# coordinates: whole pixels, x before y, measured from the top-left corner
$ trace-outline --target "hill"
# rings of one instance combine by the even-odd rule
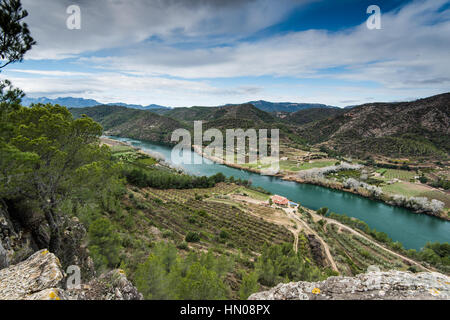
[[[144,110],[131,109],[120,106],[111,106],[103,105],[101,106],[82,108],[71,108],[70,110],[76,119],[84,114],[98,122],[104,127],[105,134],[114,135],[157,142],[170,143],[171,133],[178,128],[184,128],[183,124],[176,120]]]
[[[331,118],[323,119],[319,121],[307,123],[297,128],[297,133],[312,144],[324,144],[339,152],[360,157],[369,154],[377,154],[395,157],[409,156],[418,157],[432,157],[445,158],[450,151],[449,139],[450,131],[450,92],[415,101],[396,103],[378,103],[366,104],[347,109]]]
[[[345,110],[337,108],[308,108],[310,109],[305,109],[294,112],[285,117],[286,122],[294,124],[301,125],[320,120],[331,118],[340,114],[345,113]]]

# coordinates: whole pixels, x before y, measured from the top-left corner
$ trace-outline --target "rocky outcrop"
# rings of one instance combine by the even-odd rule
[[[318,282],[295,282],[278,285],[268,291],[256,293],[249,297],[250,300],[450,300],[450,277],[444,275],[439,273],[414,273],[398,271],[390,271],[388,272],[369,272],[352,277],[331,277],[324,281]]]
[[[46,293],[48,298],[60,296],[60,285],[64,275],[61,269],[61,265],[57,257],[45,250],[40,250],[23,262],[0,270],[0,299],[5,300],[32,300],[38,297],[42,299]]]
[[[78,290],[74,289],[66,291],[68,295],[69,299],[76,300],[141,300],[144,298],[127,278],[123,270],[117,269],[102,275],[98,279],[96,278],[92,279],[88,284],[83,285],[81,289]]]
[[[30,256],[27,260],[0,270],[0,300],[141,300],[142,296],[127,278],[122,270],[114,270],[91,280],[87,284],[83,284],[77,289],[67,289],[65,286],[65,274],[58,258],[53,254],[44,249],[37,252]]]

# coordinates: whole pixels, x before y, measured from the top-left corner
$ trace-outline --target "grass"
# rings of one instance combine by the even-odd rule
[[[383,192],[402,195],[409,197],[415,197],[419,196],[424,193],[428,189],[420,185],[418,185],[410,183],[403,182],[400,182],[389,185],[383,186],[382,188]]]
[[[331,166],[335,164],[337,160],[317,160],[311,163],[307,162],[301,163],[298,167],[296,161],[286,160],[288,161],[280,161],[280,166],[281,170],[296,171],[305,170],[315,168],[321,168]]]
[[[384,169],[386,170],[383,175],[386,178],[390,180],[397,178],[398,179],[405,181],[409,181],[409,180],[414,178],[414,176],[418,175],[413,171],[401,170],[397,169]]]
[[[244,187],[242,187],[237,190],[237,193],[243,193],[254,199],[263,201],[267,201],[269,199],[270,195],[265,194],[251,189]]]
[[[113,154],[118,153],[130,152],[134,152],[135,150],[135,149],[129,146],[121,145],[116,145],[114,146],[110,146],[111,151]]]
[[[149,166],[153,165],[157,163],[156,159],[152,158],[148,157],[150,158],[146,158],[138,159],[137,162],[144,165]]]

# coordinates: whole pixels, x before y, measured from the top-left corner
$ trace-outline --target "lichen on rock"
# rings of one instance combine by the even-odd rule
[[[352,277],[331,277],[324,281],[318,282],[295,282],[280,284],[270,290],[253,294],[248,298],[251,300],[438,300],[446,300],[450,299],[450,278],[444,274],[426,272],[414,274],[409,272],[397,271],[390,271],[388,272],[369,272]]]
[[[96,278],[91,279],[88,283],[82,285],[80,289],[66,289],[64,285],[65,281],[65,274],[58,258],[46,249],[34,253],[27,260],[0,270],[0,300],[139,300],[143,298],[142,296],[128,279],[123,271],[119,270],[113,270]]]
[[[58,258],[44,249],[35,253],[26,260],[16,265],[0,270],[0,299],[7,300],[15,300],[28,299],[32,297],[37,293],[44,290],[59,287],[64,276]]]

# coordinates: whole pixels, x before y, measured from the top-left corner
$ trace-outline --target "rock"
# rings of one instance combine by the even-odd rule
[[[66,279],[59,260],[56,256],[44,248],[30,256],[27,260],[0,270],[0,300],[142,300],[142,296],[128,279],[122,270],[114,270],[91,280],[86,284],[81,285],[81,289],[65,289],[64,284]]]
[[[8,253],[3,247],[1,241],[0,242],[0,269],[2,269],[9,266],[9,260]]]
[[[318,282],[296,282],[281,284],[267,291],[256,293],[250,296],[249,300],[450,300],[450,277],[439,273],[414,273],[393,270],[388,272],[382,272],[374,271],[352,277],[331,277],[324,281]]]
[[[20,300],[34,298],[38,292],[59,287],[61,282],[64,277],[58,258],[46,250],[40,250],[34,254],[25,261],[16,265],[0,270],[0,300]]]
[[[83,286],[82,289],[77,290],[75,289],[66,291],[71,299],[80,300],[141,300],[144,298],[127,278],[124,271],[120,269],[116,269],[108,272],[102,275],[97,279],[92,279],[88,284]]]
[[[368,265],[367,272],[380,272],[381,270],[379,266],[375,265],[370,265],[369,267]]]

